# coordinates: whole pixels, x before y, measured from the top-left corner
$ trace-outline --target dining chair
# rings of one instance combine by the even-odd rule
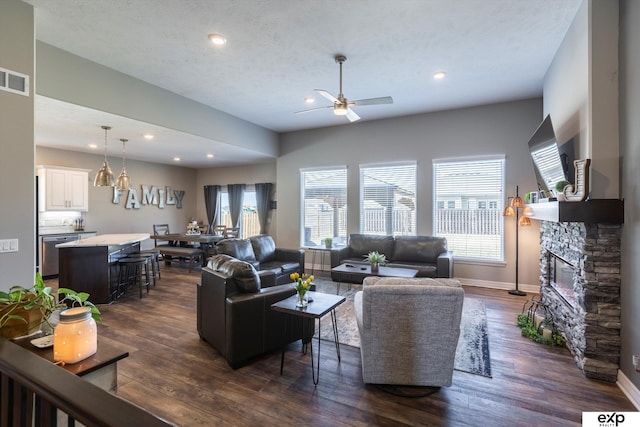
[[[224,237],[227,238],[238,238],[239,236],[239,231],[240,233],[239,227],[227,227],[224,233]]]
[[[165,235],[170,234],[169,225],[167,224],[153,224],[153,230],[154,236]],[[171,242],[167,241],[162,241],[154,240],[155,247],[163,246],[167,246],[171,245]]]
[[[216,235],[224,236],[227,228],[225,225],[214,225],[212,228],[212,232],[215,236]]]

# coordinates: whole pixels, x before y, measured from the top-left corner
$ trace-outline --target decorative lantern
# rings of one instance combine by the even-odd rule
[[[54,361],[58,361],[70,364],[83,360],[96,353],[97,349],[97,329],[96,324],[92,317],[90,307],[77,307],[60,312],[60,323],[55,328],[54,332],[53,353]]]

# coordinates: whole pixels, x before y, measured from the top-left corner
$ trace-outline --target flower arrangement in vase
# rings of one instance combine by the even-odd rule
[[[377,272],[380,264],[386,262],[386,256],[376,251],[371,251],[373,252],[369,252],[365,259],[370,263],[372,272]]]
[[[305,307],[308,303],[306,296],[307,291],[309,290],[314,279],[313,275],[308,276],[305,274],[300,275],[300,274],[296,272],[289,275],[294,283],[298,298],[296,304],[297,307]]]

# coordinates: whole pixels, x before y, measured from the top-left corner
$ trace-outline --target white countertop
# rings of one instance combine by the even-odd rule
[[[139,233],[137,234],[106,234],[70,242],[63,243],[56,245],[57,248],[80,247],[111,246],[131,244],[145,240],[150,238],[150,234],[146,233]]]

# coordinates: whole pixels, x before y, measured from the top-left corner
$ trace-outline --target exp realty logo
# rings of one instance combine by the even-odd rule
[[[627,427],[640,425],[640,412],[583,412],[582,417],[583,427]]]

